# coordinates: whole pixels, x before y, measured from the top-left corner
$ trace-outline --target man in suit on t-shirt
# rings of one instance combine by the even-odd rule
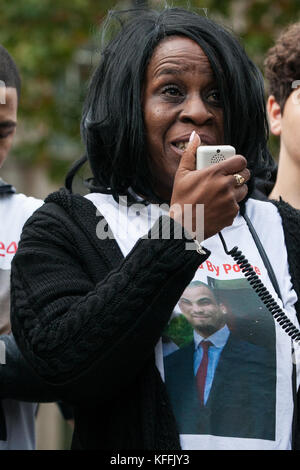
[[[185,290],[179,302],[180,309],[194,329],[194,341],[187,346],[176,351],[165,358],[165,380],[177,422],[180,434],[208,434],[231,437],[265,439],[275,440],[275,398],[276,382],[274,356],[266,349],[237,338],[231,333],[226,323],[226,308],[222,303],[218,302],[212,289],[201,281],[194,281]]]

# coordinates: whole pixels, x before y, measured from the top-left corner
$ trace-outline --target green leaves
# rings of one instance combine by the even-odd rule
[[[58,168],[65,169],[82,154],[79,126],[83,98],[91,68],[89,63],[83,64],[76,59],[76,51],[90,45],[94,39],[92,30],[97,31],[101,20],[111,5],[111,1],[79,0],[24,0],[0,0],[0,43],[4,45],[14,58],[20,70],[22,81],[22,91],[18,117],[20,124],[18,131],[18,140],[13,152],[26,164],[39,162],[48,168],[49,173],[62,182],[65,175],[59,173]]]

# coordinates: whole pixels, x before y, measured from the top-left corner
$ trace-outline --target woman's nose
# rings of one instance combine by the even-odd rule
[[[188,98],[184,101],[182,109],[179,117],[182,122],[193,122],[194,124],[201,125],[205,123],[209,120],[212,119],[213,115],[210,111],[208,105],[204,103],[203,99],[198,94],[194,94]]]

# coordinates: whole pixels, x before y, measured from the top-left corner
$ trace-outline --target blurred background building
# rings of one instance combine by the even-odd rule
[[[0,44],[7,48],[18,64],[23,82],[19,109],[17,136],[10,156],[1,170],[1,177],[15,185],[18,191],[43,199],[51,192],[63,186],[65,174],[72,163],[82,155],[83,147],[80,138],[80,118],[82,106],[89,78],[99,58],[100,28],[101,22],[110,9],[126,9],[135,6],[151,6],[162,8],[167,2],[160,0],[72,0],[0,0]],[[217,20],[233,30],[240,38],[250,56],[262,70],[265,51],[271,46],[283,27],[300,19],[300,0],[199,0],[173,1],[169,0],[169,4],[195,9],[200,13]],[[37,421],[38,449],[69,449],[71,435],[71,427],[63,418],[56,404],[40,405]],[[275,158],[277,158],[278,144],[275,139],[271,138],[270,147]],[[79,181],[78,188],[80,192],[85,191]]]

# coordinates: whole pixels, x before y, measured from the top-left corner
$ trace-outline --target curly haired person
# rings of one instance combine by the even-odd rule
[[[267,103],[267,107],[270,123],[270,129],[273,134],[280,137],[280,151],[277,178],[269,197],[277,200],[281,197],[285,201],[297,209],[300,209],[300,188],[299,184],[300,174],[300,135],[299,131],[300,125],[300,21],[286,28],[280,35],[275,44],[268,52],[265,61],[265,76],[269,83],[269,95]]]
[[[247,281],[235,269],[217,274],[211,267],[232,265],[218,234],[222,230],[228,247],[238,246],[253,266],[258,266],[261,280],[274,297],[280,299],[287,316],[298,328],[300,319],[299,252],[300,219],[286,220],[286,206],[280,201],[257,201],[252,198],[254,177],[263,179],[274,165],[267,148],[268,128],[262,75],[233,34],[205,16],[179,8],[165,8],[161,10],[136,10],[122,13],[110,12],[104,33],[117,23],[119,29],[110,41],[105,44],[88,89],[81,124],[86,156],[72,166],[73,177],[85,159],[90,165],[93,177],[87,182],[90,192],[84,196],[72,193],[72,179],[68,173],[66,187],[49,195],[24,228],[18,251],[12,263],[11,313],[12,329],[21,352],[40,379],[61,394],[61,399],[74,406],[75,425],[71,449],[123,450],[283,450],[300,448],[300,418],[295,399],[299,396],[300,369],[292,354],[290,337],[257,299],[254,290],[249,307],[258,335],[247,329],[248,340],[252,342],[251,355],[243,340],[235,347],[226,328],[216,331],[211,327],[194,337],[190,351],[191,359],[179,370],[172,360],[176,384],[184,385],[184,392],[176,402],[165,373],[165,357],[178,357],[177,351],[164,357],[161,338],[186,287],[193,281],[214,282],[232,286],[230,296],[238,300],[239,315],[247,322],[245,291],[239,290]],[[200,170],[196,170],[196,149],[201,145],[231,145],[235,147],[238,155]],[[193,316],[203,324],[212,324],[212,311],[218,308],[205,292],[198,301]],[[203,223],[197,224],[197,210],[205,207]],[[226,361],[226,373],[221,376],[213,373]],[[179,218],[188,204],[191,216]],[[239,388],[238,398],[233,402],[233,390]],[[197,228],[204,229],[204,238],[198,237]],[[180,370],[186,373],[182,384]]]

